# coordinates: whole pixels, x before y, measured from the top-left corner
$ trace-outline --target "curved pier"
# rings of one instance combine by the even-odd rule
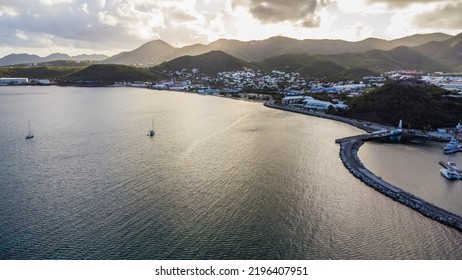
[[[452,227],[462,232],[462,217],[441,208],[430,203],[387,182],[386,182],[374,174],[365,167],[360,160],[357,154],[358,150],[364,142],[359,138],[350,138],[343,141],[339,138],[340,150],[340,158],[345,166],[354,176],[358,178],[367,185],[395,200],[417,211],[425,216],[444,224]]]
[[[425,216],[441,223],[454,228],[462,233],[462,217],[450,212],[430,203],[387,182],[374,174],[363,165],[357,154],[359,148],[363,145],[365,141],[371,140],[370,134],[364,134],[355,136],[347,137],[335,140],[336,143],[340,144],[340,148],[339,155],[345,167],[356,177],[364,183],[385,195],[417,211]],[[330,119],[350,124],[362,129],[366,129],[353,120],[341,117],[305,111],[293,108],[287,108],[275,105],[271,102],[268,102],[263,105],[271,108],[294,112],[317,117]]]

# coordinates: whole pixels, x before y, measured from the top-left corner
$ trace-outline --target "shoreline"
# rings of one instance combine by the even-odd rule
[[[361,135],[350,137],[335,140],[340,146],[339,155],[345,168],[354,176],[368,186],[390,198],[404,205],[433,220],[462,232],[462,217],[441,208],[429,202],[385,181],[380,177],[376,175],[364,166],[358,156],[359,148],[364,144]],[[275,105],[271,102],[266,102],[263,106],[275,109],[328,119],[337,121],[352,125],[368,132],[374,131],[369,127],[365,126],[352,119],[330,115],[322,113],[318,113]]]
[[[462,232],[462,217],[450,212],[430,203],[423,199],[403,190],[402,189],[387,182],[367,169],[362,163],[357,154],[360,148],[364,143],[363,139],[365,134],[336,139],[335,142],[340,144],[339,155],[345,167],[354,176],[368,186],[396,201],[416,211],[425,216]],[[222,96],[224,95],[205,95],[240,101],[255,103],[260,103],[269,108],[321,118],[337,121],[354,126],[369,133],[383,128],[392,129],[388,126],[376,124],[368,125],[358,120],[327,114],[323,112],[302,110],[300,109],[275,105],[274,101],[252,100],[246,100],[241,98]],[[199,93],[184,91],[171,91],[178,92],[200,95]]]

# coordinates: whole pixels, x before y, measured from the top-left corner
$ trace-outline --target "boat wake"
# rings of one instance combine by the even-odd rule
[[[229,125],[220,130],[216,131],[216,132],[198,140],[192,143],[183,154],[183,156],[189,156],[197,147],[215,137],[223,133],[232,128],[249,117],[251,115],[249,114],[246,115],[238,119]]]

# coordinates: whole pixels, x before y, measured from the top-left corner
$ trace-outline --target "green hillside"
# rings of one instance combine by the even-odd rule
[[[97,65],[92,65],[81,70],[61,77],[61,80],[72,81],[84,80],[87,81],[101,81],[107,83],[112,83],[118,81],[131,81],[129,82],[138,81],[144,81],[155,82],[165,78],[165,77],[157,73],[153,72],[144,69],[128,66],[122,65],[102,64]]]
[[[265,60],[261,63],[261,67],[266,70],[275,69],[289,69],[289,71],[298,72],[303,75],[320,78],[326,78],[329,80],[359,80],[368,75],[377,75],[375,71],[355,65],[355,63],[351,63],[346,60],[339,60],[340,64],[335,59],[330,56],[313,56],[302,54],[296,55],[285,55],[269,58]]]
[[[327,78],[332,80],[347,79],[360,79],[364,76],[371,75],[375,75],[386,71],[390,71],[400,69],[416,69],[424,71],[450,71],[452,68],[445,66],[437,61],[423,55],[416,50],[408,47],[398,47],[387,51],[375,50],[359,53],[349,53],[330,55],[319,55],[295,54],[272,57],[265,60],[260,64],[266,69],[290,69],[303,75],[307,75],[322,78]]]
[[[84,66],[76,67],[71,67],[44,66],[40,67],[0,67],[0,77],[26,77],[32,79],[55,79],[61,76],[70,74],[81,70],[85,68]]]
[[[453,71],[458,72],[462,71],[462,33],[461,33],[447,40],[440,42],[430,42],[426,44],[416,47],[415,49],[422,54],[445,65],[450,66]]]
[[[149,65],[153,66],[177,58],[188,55],[198,55],[207,53],[215,50],[222,51],[244,61],[259,62],[271,57],[287,54],[328,55],[334,54],[363,52],[376,49],[383,50],[390,50],[400,46],[415,47],[429,42],[450,40],[451,35],[440,33],[433,33],[431,34],[418,34],[389,41],[375,38],[369,38],[361,41],[355,42],[339,40],[329,40],[309,39],[301,40],[279,36],[262,40],[242,41],[230,39],[220,39],[207,45],[197,44],[180,48],[176,48],[160,40],[151,41],[136,49],[128,52],[123,52],[105,60],[103,63],[120,64],[126,64],[131,65],[136,64]]]
[[[242,70],[243,67],[255,68],[255,65],[250,63],[245,62],[224,52],[220,51],[212,51],[207,53],[195,56],[185,56],[177,58],[154,67],[154,69],[161,71],[181,71],[182,69],[186,69],[190,71],[194,68],[199,69],[200,72],[207,75],[214,75],[220,72]]]
[[[359,118],[391,124],[397,124],[401,118],[405,127],[422,129],[423,128],[434,128],[455,126],[462,117],[462,102],[460,101],[444,97],[448,92],[435,86],[414,86],[397,83],[389,83],[380,88],[374,90],[359,97],[350,100],[349,104],[350,108],[349,113],[350,117]]]

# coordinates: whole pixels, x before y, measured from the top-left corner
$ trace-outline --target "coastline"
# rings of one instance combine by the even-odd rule
[[[355,136],[337,139],[336,143],[340,144],[340,149],[339,154],[342,162],[352,175],[360,179],[363,183],[398,202],[415,210],[425,216],[441,223],[454,228],[462,233],[462,217],[434,205],[383,180],[365,167],[362,163],[357,154],[360,148],[364,143],[362,134]],[[368,125],[357,120],[333,115],[325,114],[324,112],[310,111],[276,105],[275,106],[274,101],[252,100],[246,100],[241,98],[229,97],[221,95],[214,95],[218,97],[254,103],[262,103],[265,107],[321,118],[342,122],[353,126],[363,130],[369,133],[381,129],[393,129],[390,127],[376,124]],[[185,93],[201,94],[185,91],[177,91]]]
[[[374,174],[363,165],[357,154],[360,148],[364,143],[360,134],[359,136],[348,137],[335,140],[340,146],[339,155],[344,165],[349,171],[354,176],[368,186],[396,201],[408,207],[429,218],[462,232],[462,217],[441,208],[428,202],[385,181],[380,177]],[[351,119],[330,115],[291,108],[284,107],[275,105],[271,102],[267,102],[263,105],[270,108],[312,116],[322,118],[333,120],[349,124],[369,132],[374,131],[370,127]]]

